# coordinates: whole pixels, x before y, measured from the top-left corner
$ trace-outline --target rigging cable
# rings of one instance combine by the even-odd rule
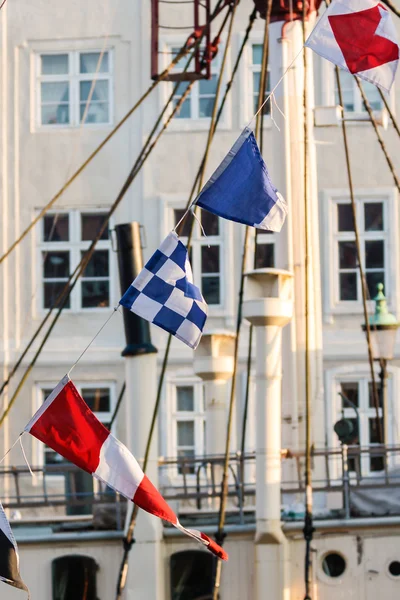
[[[369,296],[367,284],[363,266],[359,233],[357,218],[356,205],[353,183],[347,134],[347,128],[344,116],[344,108],[342,89],[339,70],[338,66],[335,66],[335,73],[339,99],[340,106],[342,107],[342,130],[349,189],[351,202],[352,215],[358,266],[361,282],[364,319],[366,327],[366,335],[373,396],[374,405],[376,413],[376,424],[379,443],[384,443],[382,432],[381,420],[379,414],[379,398],[375,376],[371,339],[367,301]]]
[[[377,89],[380,95],[386,109],[389,115],[395,130],[400,137],[400,130],[399,126],[391,109],[385,95],[379,87],[375,88]]]
[[[305,515],[303,533],[306,544],[304,569],[305,589],[304,600],[311,600],[311,544],[314,532],[312,511],[313,507],[311,461],[311,420],[312,410],[311,403],[310,345],[309,332],[310,318],[309,309],[310,297],[309,282],[310,268],[309,211],[309,175],[308,171],[309,155],[309,144],[308,113],[309,109],[308,78],[308,49],[304,47],[303,58],[303,105],[304,139],[303,155],[304,169],[304,213],[305,273],[305,387],[305,504]],[[303,1],[302,14],[302,23],[303,45],[305,45],[306,37],[306,25],[308,4]]]
[[[232,85],[233,77],[237,70],[238,59],[230,81],[226,88],[224,97],[217,113],[220,91],[232,32],[232,28],[236,7],[239,1],[237,0],[231,11],[232,15],[227,37],[226,44],[220,70],[213,107],[208,137],[203,157],[188,199],[186,209],[190,207],[196,188],[200,191],[202,187],[205,170],[212,140],[222,113],[222,109]],[[126,584],[128,569],[128,563],[129,553],[134,542],[134,533],[139,507],[134,505],[132,511],[126,535],[123,541],[124,551],[119,573],[117,585],[116,600],[120,600]],[[143,471],[146,471],[151,445],[162,395],[163,384],[168,362],[169,354],[172,340],[172,336],[169,334],[162,364],[157,389],[157,393],[147,440],[143,463]],[[193,231],[194,219],[192,219],[187,245],[188,252],[191,244],[191,239]],[[178,236],[182,229],[185,221],[183,219],[178,230]],[[255,10],[249,18],[255,20]],[[240,57],[241,57],[244,46],[241,47]]]
[[[40,220],[46,214],[65,191],[90,163],[93,159],[129,118],[162,80],[166,78],[171,69],[187,54],[199,46],[210,24],[213,19],[222,0],[219,0],[218,4],[213,14],[210,19],[208,27],[204,27],[201,34],[194,44],[189,47],[183,46],[179,52],[171,62],[155,81],[151,84],[147,90],[134,105],[117,124],[113,129],[102,141],[82,164],[45,206],[44,206],[33,220],[0,258],[0,265]]]
[[[399,17],[400,17],[400,12],[394,5],[391,1],[392,0],[381,0],[384,4],[390,8],[394,13],[395,14]]]
[[[239,287],[235,342],[234,349],[234,364],[232,376],[228,414],[226,440],[221,487],[218,529],[215,536],[217,543],[222,546],[226,535],[224,531],[228,493],[229,489],[228,482],[230,450],[234,407],[236,394],[236,383],[239,358],[239,347],[242,319],[242,315],[244,288],[250,232],[250,228],[246,225],[243,245]],[[267,78],[266,73],[268,61],[269,33],[269,26],[272,7],[272,0],[267,0],[263,47],[262,70],[260,77],[260,84],[258,102],[258,109],[255,128],[256,134],[260,135],[263,111],[259,110],[263,105],[265,93],[265,86]],[[218,600],[221,581],[222,569],[222,561],[218,561],[216,565],[216,569],[213,593],[213,600]]]
[[[149,147],[151,139],[158,127],[179,85],[179,81],[175,86],[167,102],[161,112],[151,132],[148,137],[144,146],[129,174],[119,194],[111,207],[96,236],[89,248],[76,268],[61,292],[48,312],[11,372],[8,378],[2,385],[1,391],[3,391],[20,364],[36,338],[40,329],[42,329],[55,306],[61,302],[61,305],[32,360],[25,371],[16,389],[0,419],[0,427],[8,414],[30,372],[35,364],[38,357],[53,329],[64,308],[68,298],[79,278],[87,266],[93,254],[96,245],[107,226],[109,220],[121,201],[149,155],[155,144],[154,143]],[[187,88],[163,126],[161,132],[165,130],[175,114],[183,103],[189,93],[194,81]],[[187,69],[194,54],[193,52],[185,68]],[[161,137],[159,133],[157,140]]]
[[[363,103],[368,113],[371,124],[372,124],[383,152],[397,188],[400,193],[400,181],[397,175],[392,161],[389,155],[382,137],[379,131],[378,126],[371,107],[362,85],[358,77],[354,76],[356,82],[362,97]]]

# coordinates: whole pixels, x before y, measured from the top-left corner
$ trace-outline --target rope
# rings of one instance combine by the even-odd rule
[[[119,411],[120,406],[122,402],[123,397],[125,393],[126,387],[126,382],[124,382],[121,388],[121,390],[114,410],[110,423],[109,427],[110,429],[111,430]]]
[[[379,87],[377,87],[377,89],[380,95],[386,109],[389,115],[396,132],[400,137],[400,130],[399,126],[391,109],[385,95]]]
[[[305,442],[306,449],[305,462],[305,517],[303,533],[306,542],[304,574],[305,582],[305,595],[304,600],[311,600],[310,592],[311,584],[311,544],[313,536],[312,495],[311,450],[311,418],[312,414],[310,380],[310,349],[309,328],[310,324],[309,303],[310,248],[309,231],[309,188],[308,181],[309,141],[308,118],[308,52],[305,48],[303,55],[303,109],[304,131],[304,153],[303,157],[304,165],[304,227],[305,249],[305,366]],[[303,1],[302,23],[303,45],[305,44],[306,38],[307,3]]]
[[[377,123],[367,97],[359,79],[357,76],[353,76],[356,82],[362,97],[363,103],[368,113],[371,124],[372,124],[383,152],[388,165],[393,177],[394,181],[399,192],[400,192],[400,181],[397,175],[392,161],[389,155],[382,137],[379,131]]]
[[[44,206],[38,214],[0,258],[0,265],[40,220],[52,207],[65,191],[85,169],[93,159],[122,126],[162,80],[166,77],[172,68],[187,54],[193,49],[197,48],[205,34],[207,28],[204,28],[201,36],[197,39],[195,44],[190,48],[183,47],[180,51],[167,67],[160,75],[158,79],[152,83],[148,89],[112,130],[95,149],[48,203]]]
[[[142,150],[117,197],[106,216],[98,232],[74,273],[74,279],[71,278],[62,292],[62,301],[61,305],[32,360],[26,369],[16,389],[0,419],[0,426],[2,425],[32,369],[36,362],[45,344],[56,324],[64,308],[68,298],[75,286],[80,276],[86,268],[93,254],[96,245],[106,228],[109,220],[118,206],[149,155],[150,148],[154,148],[154,143],[148,148],[152,137],[164,115],[179,83],[178,81],[168,101],[162,110]],[[173,109],[172,113],[175,114],[180,107],[185,98],[185,93]],[[44,320],[48,319],[50,314],[54,307],[54,305],[49,311]],[[187,68],[194,54],[192,54],[185,68]],[[35,331],[34,339],[39,334]],[[33,342],[31,340],[28,345],[31,346]],[[44,327],[42,322],[40,328]],[[170,122],[172,117],[170,117],[168,123]],[[26,355],[27,350],[23,351]],[[163,131],[167,128],[164,126]],[[157,140],[159,139],[160,135],[158,135]],[[6,386],[3,384],[2,389]],[[9,382],[10,376],[7,381]]]
[[[364,319],[366,326],[366,332],[368,355],[371,377],[374,404],[376,413],[376,422],[379,444],[383,441],[381,422],[379,415],[379,397],[375,377],[371,340],[367,302],[369,294],[362,262],[361,248],[357,218],[356,206],[353,183],[347,134],[347,126],[343,114],[342,115],[342,130],[349,189],[351,202],[353,223],[358,266],[361,282]],[[339,68],[335,65],[335,73],[337,85],[340,106],[342,107],[342,112],[344,112],[343,105],[344,107]]]
[[[201,189],[209,151],[209,147],[213,138],[222,110],[217,111],[220,91],[226,59],[231,37],[233,20],[237,3],[232,10],[232,16],[221,66],[215,97],[207,142],[204,154],[187,202],[185,217],[188,213],[196,188]],[[124,541],[124,551],[119,572],[116,593],[116,600],[121,600],[123,591],[125,587],[128,573],[128,565],[129,553],[134,542],[134,534],[139,507],[134,505]],[[143,471],[146,471],[150,450],[161,400],[164,380],[167,367],[172,340],[172,336],[169,335],[164,355],[159,378],[156,398],[145,451],[143,465]],[[193,230],[194,219],[193,218],[187,244],[187,249],[189,252]],[[222,104],[225,102],[227,96],[232,86],[228,84]],[[182,230],[184,222],[182,218],[178,224]]]
[[[390,8],[394,13],[395,14],[399,17],[400,17],[400,12],[394,5],[391,1],[392,0],[381,0],[384,4]]]

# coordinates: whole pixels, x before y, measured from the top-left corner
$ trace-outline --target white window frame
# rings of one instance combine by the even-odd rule
[[[97,129],[112,125],[114,118],[114,96],[113,92],[114,84],[114,60],[112,48],[107,47],[103,49],[95,48],[83,48],[64,50],[58,49],[41,51],[37,50],[34,55],[34,83],[35,105],[35,129],[40,130],[49,131],[63,129],[74,129],[82,126]],[[89,123],[86,121],[81,126],[80,114],[80,81],[96,81],[104,80],[109,81],[109,121],[100,123]],[[41,82],[58,82],[60,81],[68,81],[69,85],[69,109],[70,123],[66,124],[42,124],[41,119]],[[108,61],[109,71],[106,73],[97,73],[90,77],[91,74],[84,74],[80,73],[80,54],[100,52],[108,53]],[[60,75],[41,75],[41,56],[46,55],[60,55],[67,54],[68,56],[69,74]]]
[[[322,88],[322,104],[326,106],[335,106],[336,102],[335,95],[336,81],[335,68],[333,64],[325,60],[320,60]],[[353,95],[355,107],[355,111],[345,111],[345,117],[356,120],[353,122],[348,123],[353,126],[366,125],[370,126],[368,118],[368,113],[362,109],[362,98],[355,81],[354,82]],[[394,84],[387,98],[391,110],[395,113],[395,86]],[[382,109],[378,111],[373,111],[376,118],[379,118],[384,108],[382,105]],[[359,81],[363,84],[363,80]]]
[[[81,395],[82,388],[88,388],[92,389],[101,388],[108,388],[110,391],[110,411],[106,412],[94,412],[95,416],[103,423],[108,423],[110,422],[115,409],[117,399],[116,394],[116,382],[108,380],[90,381],[79,380],[73,382]],[[34,396],[33,401],[33,414],[41,407],[44,401],[43,392],[46,389],[54,389],[58,383],[53,380],[49,381],[41,381],[35,382],[33,392]],[[35,466],[41,467],[45,467],[45,445],[37,439],[32,437],[32,455]],[[48,477],[51,477],[52,482],[56,483],[64,480],[64,475],[54,474],[55,475],[47,474]],[[111,429],[111,433],[114,433],[115,427],[115,422]]]
[[[253,89],[253,73],[261,70],[261,66],[253,65],[252,50],[252,46],[255,45],[263,44],[263,32],[252,32],[244,49],[243,55],[239,69],[240,73],[241,86],[241,96],[242,108],[241,113],[243,116],[242,125],[246,124],[252,119],[254,114],[253,99],[254,90]],[[263,129],[271,128],[272,122],[270,114],[265,114],[263,120]],[[271,64],[267,67],[270,75],[270,85],[273,86],[274,69],[274,65]],[[245,34],[241,34],[239,42],[242,44]],[[272,48],[273,42],[271,39],[270,45]]]
[[[189,118],[173,118],[169,126],[167,131],[203,131],[209,129],[211,118],[201,118],[198,116],[199,94],[198,95],[199,83],[197,80],[193,86],[190,93],[191,101],[191,108],[195,107],[195,110],[191,112],[192,116]],[[164,37],[161,41],[160,46],[164,55],[164,61],[163,65],[165,69],[172,59],[171,54],[171,48],[181,48],[188,39],[184,36],[176,36],[172,37]],[[222,113],[218,126],[218,130],[227,130],[231,128],[231,94],[229,94]],[[219,75],[222,57],[224,52],[224,43],[226,36],[222,35],[218,50],[218,53],[211,63],[211,74]],[[164,106],[177,82],[171,81],[161,87],[163,92],[160,96],[160,109]],[[226,85],[230,77],[230,51],[228,51],[219,100],[221,103]],[[194,58],[188,70],[194,69]],[[190,52],[181,60],[186,61],[190,56]]]
[[[341,381],[362,381],[364,385],[364,392],[368,393],[368,383],[371,379],[369,366],[367,362],[359,364],[342,365],[325,371],[326,426],[328,448],[340,448],[340,442],[333,428],[335,423],[342,417],[342,401],[339,395]],[[398,437],[398,426],[400,422],[400,407],[396,401],[400,388],[400,368],[388,365],[388,383],[387,390],[390,428],[388,434],[388,444],[392,444]],[[360,415],[362,435],[365,437],[368,425],[367,418],[375,416],[375,408],[370,408],[362,415],[362,408]],[[369,471],[369,458],[367,454],[362,460],[362,476],[380,476],[383,471]],[[400,457],[396,455],[388,457],[388,463],[391,468],[400,464]],[[331,461],[333,477],[337,477],[339,473],[339,467],[338,462]],[[345,408],[345,415],[349,418],[357,418],[354,409]],[[375,363],[374,367],[375,380],[379,389],[379,365]]]
[[[324,316],[327,322],[331,322],[333,315],[348,314],[359,314],[363,313],[361,290],[360,288],[357,301],[339,301],[339,278],[337,242],[343,234],[343,239],[349,238],[349,233],[336,234],[336,224],[337,214],[336,205],[341,202],[350,202],[349,189],[327,189],[322,192],[322,242],[325,267],[322,272],[324,288]],[[374,188],[370,189],[355,189],[354,193],[358,206],[362,201],[373,202],[384,202],[384,219],[385,235],[379,235],[379,239],[385,236],[385,294],[388,299],[389,308],[397,313],[399,306],[399,286],[397,274],[399,266],[398,255],[397,222],[398,224],[397,191],[392,188]],[[371,300],[370,311],[374,308]],[[361,243],[364,238],[361,234]]]
[[[90,240],[81,242],[81,214],[97,214],[102,213],[107,214],[108,209],[104,207],[68,208],[49,211],[46,215],[69,214],[69,226],[70,242],[43,242],[43,218],[39,221],[36,227],[37,242],[36,263],[36,283],[34,280],[32,295],[37,297],[36,312],[41,315],[49,310],[44,307],[43,266],[42,253],[48,251],[70,251],[70,271],[72,272],[81,259],[81,252],[90,246]],[[81,306],[81,293],[82,277],[80,277],[70,296],[70,308],[64,308],[65,313],[103,313],[111,310],[117,301],[116,294],[116,265],[110,236],[109,240],[98,240],[95,250],[108,250],[109,256],[109,307],[89,307],[85,308]],[[114,223],[110,220],[107,228],[112,229]]]
[[[205,439],[204,434],[206,418],[205,407],[204,384],[201,379],[195,376],[172,376],[167,379],[166,390],[166,402],[167,424],[166,440],[167,456],[177,458],[177,421],[195,421],[195,458],[203,456],[205,452]],[[193,386],[194,390],[194,411],[177,411],[177,400],[176,387]],[[183,479],[184,475],[179,473],[177,467],[174,467],[172,471],[168,471],[168,475],[178,482]],[[195,479],[196,474],[187,473],[185,477]]]
[[[209,317],[218,316],[230,318],[234,313],[234,298],[232,277],[227,274],[234,272],[234,268],[232,252],[233,247],[232,242],[233,237],[232,222],[219,217],[219,223],[220,231],[219,236],[206,236],[194,235],[192,239],[192,260],[194,259],[192,266],[194,277],[194,282],[201,290],[200,269],[200,251],[196,252],[197,248],[203,245],[219,245],[221,249],[220,252],[220,304],[216,305],[209,305]],[[174,209],[183,210],[187,202],[187,197],[172,195],[164,195],[160,197],[160,209],[161,221],[160,239],[164,239],[174,226]],[[196,220],[194,225],[196,232],[200,232],[199,226]],[[199,256],[196,261],[196,254]],[[186,238],[182,238],[184,242]]]

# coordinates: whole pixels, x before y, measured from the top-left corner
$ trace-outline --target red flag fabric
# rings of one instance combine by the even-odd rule
[[[377,0],[333,0],[328,9],[322,16],[308,38],[305,45],[312,48],[315,52],[346,70],[380,87],[385,91],[389,91],[393,83],[399,60],[399,47],[393,22],[387,8]]]
[[[202,544],[215,555],[224,560],[228,559],[227,553],[216,543],[200,531],[184,528],[173,511],[145,474],[129,450],[104,427],[87,405],[68,376],[65,376],[56,387],[33,417],[24,430],[46,444],[69,461],[86,471],[148,512],[170,523],[186,534]]]

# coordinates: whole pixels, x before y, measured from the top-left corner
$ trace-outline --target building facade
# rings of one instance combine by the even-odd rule
[[[364,319],[342,133],[335,106],[339,103],[333,65],[309,53],[308,68],[310,153],[308,181],[310,244],[310,343],[314,496],[316,532],[313,544],[313,598],[373,599],[379,589],[393,599],[400,588],[400,560],[397,537],[400,530],[400,512],[390,505],[379,511],[385,491],[399,497],[395,474],[399,459],[400,385],[400,345],[388,368],[389,454],[374,452],[378,437],[365,338],[361,328]],[[145,2],[73,2],[60,6],[41,1],[9,0],[0,12],[1,254],[8,248],[149,87],[151,10]],[[268,91],[287,73],[264,114],[262,151],[272,179],[289,204],[289,213],[281,234],[259,232],[256,243],[251,235],[248,269],[276,269],[293,273],[293,316],[282,331],[281,446],[292,453],[282,461],[282,536],[271,541],[259,538],[255,456],[258,419],[256,357],[252,360],[247,424],[243,443],[243,420],[246,396],[249,321],[242,321],[234,411],[226,546],[231,560],[222,570],[221,599],[260,598],[266,585],[274,597],[295,600],[304,597],[302,528],[305,427],[305,390],[303,85],[302,43],[301,23],[271,23]],[[142,226],[143,257],[145,261],[182,217],[205,148],[226,37],[224,32],[209,80],[199,80],[126,193],[96,247],[92,260],[75,286],[59,320],[0,430],[2,455],[98,331],[120,299],[114,225],[137,220]],[[5,379],[98,231],[173,88],[173,82],[162,81],[0,266],[1,372]],[[27,436],[23,440],[29,463],[39,471],[33,481],[24,466],[15,476],[10,467],[24,465],[17,445],[4,460],[0,491],[20,547],[22,573],[35,599],[70,598],[59,591],[74,569],[74,562],[56,563],[54,559],[79,555],[93,560],[89,570],[97,580],[97,597],[113,598],[121,559],[126,501],[101,489],[44,445]],[[219,486],[232,372],[198,369],[193,351],[174,338],[164,381],[154,455],[160,462],[150,471],[181,518],[212,534],[216,532]],[[398,192],[352,77],[341,73],[362,256],[371,299],[382,282],[390,311],[400,316],[400,282]],[[191,255],[194,277],[210,307],[205,333],[224,338],[218,356],[231,355],[236,322],[244,227],[203,212],[194,224]],[[177,553],[198,548],[151,517],[139,516],[125,598],[196,598],[174,581],[188,567],[190,556]],[[74,368],[73,380],[92,410],[109,427],[130,365],[120,354],[125,345],[122,315],[119,310]],[[261,67],[264,20],[256,19],[210,150],[206,176],[212,173],[255,112]],[[111,431],[127,444],[150,408],[147,386],[129,385]],[[191,6],[172,5],[163,9],[160,33],[160,70],[167,65],[190,33],[178,28],[192,19]],[[349,457],[349,481],[343,481],[341,444],[332,427],[343,416],[355,420],[355,410],[342,406],[340,391],[358,408],[360,452]],[[223,83],[228,82],[254,5],[247,0],[238,5]],[[1,407],[6,408],[41,339],[40,335],[1,397]],[[396,169],[400,171],[398,135],[390,122],[379,129]],[[382,100],[373,85],[364,88],[379,123],[387,119]],[[152,326],[151,333],[160,372],[168,335]],[[211,434],[210,407],[218,386],[219,443]],[[395,115],[400,111],[398,81],[387,100]],[[371,497],[351,487],[374,481]],[[143,458],[144,443],[132,440],[136,457]],[[18,598],[19,591],[6,589],[4,598]],[[186,89],[184,82],[176,92],[172,105]],[[184,61],[178,62],[176,74],[184,69]]]

